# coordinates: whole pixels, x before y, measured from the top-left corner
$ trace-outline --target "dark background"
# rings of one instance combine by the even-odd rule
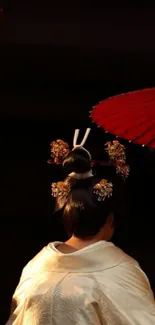
[[[0,309],[1,325],[8,316],[11,297],[19,278],[23,265],[45,245],[50,241],[64,239],[65,235],[59,220],[52,216],[53,203],[50,194],[50,181],[62,178],[62,172],[60,167],[46,165],[50,155],[50,141],[59,137],[72,143],[74,128],[80,127],[84,133],[85,127],[92,126],[92,131],[88,143],[88,147],[93,152],[94,158],[104,158],[103,151],[103,143],[109,137],[90,123],[89,112],[93,105],[107,97],[124,92],[147,87],[155,86],[155,45],[154,41],[155,27],[155,10],[148,6],[148,2],[142,3],[140,7],[127,2],[117,2],[117,8],[111,1],[103,8],[84,3],[40,1],[9,1],[2,0],[0,6],[5,11],[0,11],[0,164],[0,214],[1,218],[0,229],[1,275],[1,298]],[[152,286],[155,291],[154,241],[154,208],[155,156],[154,151],[131,144],[127,144],[128,150],[128,158],[131,168],[131,175],[124,188],[120,183],[120,190],[123,194],[118,205],[118,215],[123,218],[122,226],[116,230],[115,242],[122,248],[138,260],[149,277]],[[98,173],[105,174],[104,168],[99,168]]]

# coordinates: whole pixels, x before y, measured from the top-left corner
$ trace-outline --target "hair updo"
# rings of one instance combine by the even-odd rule
[[[90,157],[86,150],[85,150],[81,148],[77,148],[73,150],[67,155],[67,156],[64,161],[63,164],[64,171],[68,174],[73,173],[71,172],[80,173],[84,173],[90,170],[91,168],[91,162]]]
[[[99,201],[97,196],[94,192],[94,185],[102,180],[94,176],[89,177],[84,179],[75,179],[74,176],[69,176],[71,181],[73,180],[73,186],[71,187],[71,191],[65,204],[63,208],[63,221],[65,229],[69,236],[73,235],[79,238],[84,238],[96,235],[104,225],[106,221],[109,214],[113,212],[113,197],[107,198],[103,201]],[[74,173],[81,174],[90,171],[91,167],[91,159],[89,153],[81,148],[76,148],[70,152],[64,160],[63,165],[64,171],[68,174]]]
[[[64,181],[56,183],[52,183],[52,194],[56,199],[56,203],[55,212],[60,211],[63,213],[63,219],[65,228],[69,236],[73,235],[79,238],[85,238],[91,236],[95,236],[105,224],[109,215],[117,212],[116,205],[119,201],[117,198],[117,190],[119,186],[113,186],[114,183],[110,176],[110,184],[106,179],[94,177],[91,171],[91,157],[88,151],[82,147],[87,139],[90,129],[87,129],[81,145],[77,145],[77,141],[79,130],[75,130],[75,133],[73,141],[73,145],[74,149],[68,153],[69,147],[60,141],[56,143],[54,150],[52,148],[52,154],[59,158],[61,152],[63,163],[63,168],[67,176]],[[117,174],[120,174],[124,179],[128,177],[129,171],[129,166],[126,165],[126,160],[125,147],[116,141],[106,143],[106,151],[110,158],[110,160],[114,162]],[[109,184],[109,188],[106,188],[106,184]],[[107,189],[107,195],[103,194]],[[113,191],[108,193],[109,189]],[[109,177],[104,176],[104,178],[109,178]],[[101,181],[103,181],[101,186]],[[112,194],[112,196],[108,194]],[[121,204],[122,206],[122,199]]]
[[[94,192],[94,185],[102,180],[94,176],[91,177],[77,180],[74,186],[73,186],[63,210],[63,221],[65,229],[69,236],[73,235],[77,237],[83,239],[89,237],[95,236],[105,224],[108,216],[114,212],[113,200],[113,196],[109,198],[107,198],[103,201],[99,201],[97,196]]]

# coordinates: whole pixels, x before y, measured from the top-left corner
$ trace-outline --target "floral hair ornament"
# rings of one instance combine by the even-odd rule
[[[107,181],[106,179],[102,179],[101,181],[94,186],[94,192],[98,197],[98,201],[103,201],[107,198],[110,198],[112,196],[113,192],[113,185],[112,183]]]
[[[51,156],[56,164],[61,164],[70,151],[68,143],[67,143],[60,139],[57,140],[52,142],[50,146],[51,146]],[[50,161],[49,162],[50,164]]]
[[[109,156],[111,162],[115,162],[116,166],[116,173],[121,175],[124,179],[128,177],[129,175],[130,168],[129,167],[126,163],[126,154],[124,145],[120,144],[120,142],[115,140],[112,142],[107,142],[105,145],[106,149],[105,149]]]
[[[57,140],[52,142],[51,141],[50,147],[51,145],[51,156],[55,164],[62,164],[66,157],[69,153],[71,151],[68,143],[60,139]],[[76,129],[74,134],[73,143],[73,150],[77,148],[79,148],[83,150],[87,153],[91,161],[91,156],[88,150],[85,149],[84,146],[85,143],[91,130],[90,128],[87,128],[85,133],[83,139],[80,144],[77,144],[77,140],[79,135],[79,129]],[[50,164],[53,162],[50,160],[48,160],[48,163]]]
[[[55,212],[63,208],[63,207],[67,201],[69,194],[71,191],[72,186],[76,183],[76,180],[70,177],[68,177],[63,181],[62,181],[55,183],[55,182],[51,184],[51,194],[55,199],[56,197],[56,203]]]

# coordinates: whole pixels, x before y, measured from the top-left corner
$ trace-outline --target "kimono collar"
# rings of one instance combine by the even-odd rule
[[[70,272],[77,273],[84,273],[95,272],[108,269],[116,266],[131,259],[131,258],[113,244],[105,241],[101,241],[95,244],[90,245],[83,249],[69,254],[64,254],[59,252],[56,247],[60,242],[51,243],[40,252],[35,259],[34,267],[36,270],[40,268],[49,272],[59,272],[66,273]]]

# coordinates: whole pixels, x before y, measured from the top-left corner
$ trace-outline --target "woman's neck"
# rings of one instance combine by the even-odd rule
[[[82,249],[97,242],[101,240],[101,238],[97,237],[99,236],[87,238],[85,239],[81,239],[74,236],[72,236],[69,240],[65,242],[65,245],[67,245],[73,249],[78,250]]]

